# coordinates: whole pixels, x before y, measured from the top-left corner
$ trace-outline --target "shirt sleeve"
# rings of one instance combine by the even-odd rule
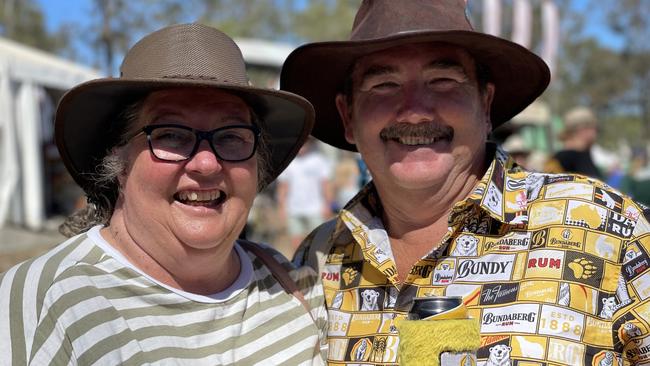
[[[323,269],[327,254],[328,254],[333,244],[333,237],[337,222],[337,217],[322,224],[312,231],[302,242],[294,254],[292,262],[296,267],[307,266],[312,268],[317,273],[321,273]]]
[[[650,233],[645,233],[641,236],[628,242],[624,248],[625,252],[617,287],[616,296],[619,302],[616,307],[613,318],[613,342],[616,348],[621,351],[625,364],[638,365],[650,365],[650,237]]]
[[[0,277],[0,337],[4,345],[0,359],[0,365],[20,365],[69,364],[74,361],[72,349],[72,345],[60,325],[54,311],[50,311],[49,302],[45,290],[37,291],[30,291],[31,287],[35,286],[30,279],[35,273],[39,273],[40,268],[38,262],[30,261],[15,266]]]

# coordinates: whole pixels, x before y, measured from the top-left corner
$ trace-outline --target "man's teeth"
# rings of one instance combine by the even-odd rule
[[[180,200],[192,202],[203,201],[210,201],[218,199],[221,196],[222,192],[218,190],[214,191],[193,191],[189,192],[187,191],[178,193],[178,196]]]
[[[439,140],[433,137],[419,137],[407,136],[405,137],[400,137],[396,140],[400,143],[406,145],[426,145],[431,144]]]

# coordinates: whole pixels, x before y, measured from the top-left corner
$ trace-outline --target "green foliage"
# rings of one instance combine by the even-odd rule
[[[42,11],[33,0],[0,0],[0,35],[24,44],[30,46],[52,52],[55,52],[63,49],[67,46],[70,35],[64,28],[50,35],[45,26],[45,22],[44,15]]]
[[[311,2],[309,6],[303,10],[292,16],[293,22],[293,30],[303,41],[309,41],[344,40],[348,38],[352,25],[356,11],[360,4],[360,0],[339,0],[335,1],[317,1]]]
[[[84,42],[96,50],[97,55],[96,66],[101,68],[109,75],[117,73],[117,64],[124,54],[142,35],[164,26],[181,22],[187,16],[186,12],[192,1],[166,0],[92,0],[92,6],[89,13],[91,19],[90,24],[83,32]]]
[[[266,1],[250,0],[195,0],[193,5],[198,7],[198,21],[215,26],[233,37],[242,37],[299,42],[325,40],[343,39],[348,35],[354,16],[361,0],[321,0],[308,2],[293,0],[270,0]]]
[[[648,40],[650,36],[650,3],[646,0],[621,0],[614,2],[604,2],[592,0],[593,6],[602,6],[611,31],[623,40],[623,48],[619,53],[620,60],[618,72],[614,79],[617,79],[619,74],[627,75],[630,79],[629,89],[613,96],[620,98],[621,105],[626,108],[634,110],[642,122],[642,128],[639,135],[647,141],[650,137],[650,93],[646,92],[650,89],[650,44]]]
[[[200,2],[203,9],[198,19],[199,22],[215,26],[231,36],[252,38],[253,37],[262,38],[273,37],[279,35],[285,35],[288,30],[288,25],[286,19],[282,16],[283,10],[291,5],[291,1],[287,0],[272,0],[268,1],[246,0],[221,0],[215,1],[205,0]]]
[[[599,142],[603,147],[614,150],[620,142],[624,141],[631,146],[645,146],[647,140],[643,138],[643,131],[644,127],[641,119],[637,116],[626,114],[618,114],[616,115],[606,116],[601,119],[600,127]]]

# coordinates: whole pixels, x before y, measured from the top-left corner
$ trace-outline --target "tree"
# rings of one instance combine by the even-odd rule
[[[103,69],[107,75],[117,74],[117,62],[139,37],[162,26],[180,22],[184,16],[184,6],[192,2],[188,1],[184,2],[177,0],[93,0],[92,4],[90,25],[84,31],[84,41],[97,51],[100,58],[96,60],[97,66]]]
[[[354,15],[361,0],[324,0],[307,2],[294,0],[271,0],[267,1],[247,0],[201,0],[200,21],[214,26],[234,37],[260,38],[278,41],[299,42],[338,39],[343,39],[349,33]]]
[[[292,30],[302,41],[346,40],[351,29],[355,14],[360,4],[360,0],[334,0],[332,1],[323,1],[311,2],[309,6],[291,16],[292,22]]]
[[[638,111],[643,123],[643,135],[646,140],[650,139],[650,94],[647,92],[650,88],[650,45],[647,41],[650,37],[650,2],[643,0],[621,0],[614,3],[607,3],[597,2],[598,6],[604,6],[610,29],[623,40],[623,47],[622,51],[623,67],[631,72],[633,80],[630,90],[622,101],[628,106]]]
[[[33,0],[0,0],[0,35],[23,44],[51,52],[59,51],[67,47],[70,35],[66,28],[50,34],[45,27],[44,15],[42,11]]]
[[[134,42],[144,34],[169,24],[195,21],[213,26],[233,37],[257,38],[295,43],[328,39],[344,39],[351,28],[352,20],[361,0],[324,0],[309,2],[294,0],[159,0],[93,0],[93,7],[91,11],[91,25],[81,33],[86,35],[85,41],[102,57],[95,62],[108,74],[116,74],[116,63]]]

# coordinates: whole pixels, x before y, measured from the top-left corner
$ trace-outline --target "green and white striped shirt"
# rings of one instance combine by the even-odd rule
[[[243,267],[239,276],[230,288],[211,296],[196,295],[166,286],[135,268],[103,239],[98,226],[85,233],[70,239],[43,255],[14,267],[0,277],[0,339],[3,345],[0,364],[63,365],[138,365],[142,364],[241,365],[306,365],[319,364],[326,351],[324,336],[327,324],[322,289],[314,272],[303,268],[296,270],[276,251],[274,256],[287,268],[310,304],[317,326],[299,301],[285,292],[265,265],[251,253],[245,252],[239,245],[235,246]]]

